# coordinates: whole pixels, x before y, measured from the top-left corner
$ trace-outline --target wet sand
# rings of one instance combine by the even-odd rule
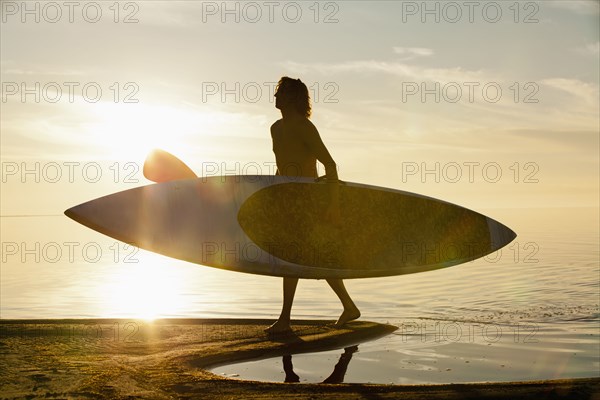
[[[139,320],[113,319],[76,319],[72,320],[0,320],[0,393],[2,398],[189,398],[248,399],[271,398],[306,399],[324,398],[335,399],[502,399],[600,399],[600,378],[573,379],[527,382],[419,385],[325,384],[273,383],[233,380],[211,373],[206,369],[230,362],[277,356],[292,353],[340,348],[386,335],[394,331],[396,327],[364,321],[356,321],[339,330],[330,327],[331,321],[294,321],[294,335],[267,336],[263,331],[272,321],[268,320],[212,319],[208,320],[168,319],[151,322]]]

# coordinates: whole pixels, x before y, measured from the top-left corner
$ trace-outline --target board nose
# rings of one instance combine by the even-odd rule
[[[511,229],[505,225],[493,219],[488,217],[488,226],[489,228],[492,251],[495,251],[507,245],[513,241],[518,235]]]
[[[74,215],[73,208],[70,208],[64,211],[64,215],[72,219],[74,219]]]
[[[83,203],[72,207],[64,211],[64,215],[68,217],[76,222],[95,230],[101,225],[99,219],[91,206],[93,201],[85,203]]]
[[[64,215],[77,222],[80,222],[81,218],[80,219],[80,214],[75,210],[79,207],[78,206],[74,206],[64,211]]]

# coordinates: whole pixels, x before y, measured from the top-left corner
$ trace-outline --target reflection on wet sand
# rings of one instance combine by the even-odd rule
[[[353,354],[358,350],[358,345],[354,345],[345,348],[343,353],[341,354],[337,364],[335,366],[333,372],[321,383],[343,383],[348,366]],[[285,374],[285,378],[284,382],[289,383],[300,382],[300,377],[293,371],[292,356],[293,355],[289,354],[283,356],[283,366]]]

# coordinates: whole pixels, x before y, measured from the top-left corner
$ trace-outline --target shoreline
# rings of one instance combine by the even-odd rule
[[[295,320],[293,326],[295,335],[268,336],[262,331],[273,321],[265,319],[160,319],[152,321],[108,318],[104,319],[52,319],[0,320],[0,361],[5,369],[0,375],[1,398],[47,397],[106,398],[197,398],[283,398],[306,399],[312,398],[349,399],[371,396],[384,399],[401,397],[405,399],[462,399],[467,398],[496,399],[505,398],[528,399],[600,399],[600,377],[516,382],[482,382],[451,384],[397,385],[350,383],[323,384],[262,382],[232,379],[217,375],[207,370],[220,365],[253,359],[277,357],[287,353],[310,352],[341,348],[391,334],[397,327],[365,321],[354,321],[340,330],[327,326],[334,321],[318,320]]]

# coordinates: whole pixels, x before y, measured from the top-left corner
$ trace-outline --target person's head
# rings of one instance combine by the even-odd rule
[[[284,108],[289,108],[293,109],[301,115],[309,118],[311,114],[311,109],[309,92],[307,86],[299,79],[294,79],[284,76],[279,81],[277,85],[275,94],[276,100],[276,107],[281,110]]]

